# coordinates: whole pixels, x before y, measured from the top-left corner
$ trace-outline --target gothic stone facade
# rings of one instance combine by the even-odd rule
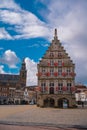
[[[75,107],[75,94],[74,96],[75,90],[75,65],[71,59],[66,52],[66,51],[58,39],[57,34],[57,29],[55,29],[54,36],[54,40],[53,38],[52,42],[49,47],[45,54],[42,58],[38,65],[38,74],[37,72],[38,79],[37,102],[37,106],[44,107],[57,107],[61,108],[68,107],[68,108],[73,107],[71,108]]]
[[[20,99],[21,98],[19,94],[19,97],[17,97],[16,98],[17,92],[21,91],[23,94],[22,90],[26,85],[26,75],[27,73],[26,68],[25,61],[23,60],[20,71],[19,75],[5,74],[0,74],[0,104],[7,104],[9,102],[14,102],[15,98],[16,99],[18,100],[18,98]]]

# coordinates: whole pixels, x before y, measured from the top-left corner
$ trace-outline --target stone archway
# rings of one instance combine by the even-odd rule
[[[51,98],[48,98],[44,100],[44,107],[54,107],[55,103],[55,100]]]
[[[54,99],[50,98],[50,107],[54,107],[55,103]]]
[[[69,100],[65,98],[60,98],[58,101],[58,107],[61,108],[68,108],[69,106]]]

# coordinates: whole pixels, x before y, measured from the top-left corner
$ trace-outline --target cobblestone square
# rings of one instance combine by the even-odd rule
[[[67,109],[50,108],[40,108],[35,105],[7,105],[3,105],[1,106],[0,107],[0,124],[8,124],[21,125],[19,124],[26,126],[24,125],[30,126],[28,125],[35,126],[50,126],[63,127],[67,128],[70,127],[87,128],[87,108],[85,108]]]

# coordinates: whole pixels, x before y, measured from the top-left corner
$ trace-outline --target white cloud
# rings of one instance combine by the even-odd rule
[[[87,2],[83,1],[84,2],[80,1],[79,2],[67,1],[63,0],[62,3],[60,0],[58,1],[54,1],[52,0],[48,7],[50,11],[50,13],[47,17],[47,19],[51,27],[52,26],[53,28],[57,27],[58,29],[58,36],[61,42],[63,42],[63,44],[65,48],[69,54],[76,64],[76,71],[77,75],[76,77],[76,81],[79,82],[79,81],[83,83],[87,82],[87,66],[87,57],[86,59],[87,51],[87,29],[86,31],[87,23],[87,11],[86,13],[87,6]]]
[[[41,43],[37,44],[39,43],[27,46],[30,48],[35,47],[37,48],[40,47],[48,47],[50,45],[46,43],[42,44],[43,43],[39,44]]]
[[[68,45],[66,46],[65,47],[67,51],[71,57],[71,58],[74,62],[76,67],[75,66],[76,75],[77,73],[76,78],[76,82],[80,82],[85,83],[87,82],[87,72],[86,74],[87,70],[87,57],[86,59],[87,51],[87,47],[83,46],[84,45],[79,45],[79,43],[76,43],[73,45],[70,44],[68,48]]]
[[[0,73],[4,74],[5,73],[4,68],[4,66],[2,64],[0,67]]]
[[[46,43],[47,44],[41,44],[41,46],[46,47],[48,47],[50,45]]]
[[[6,50],[3,55],[1,59],[0,57],[0,62],[4,64],[6,64],[11,68],[16,68],[17,66],[16,65],[19,61],[19,59],[14,51],[8,50]]]
[[[0,8],[4,8],[9,9],[19,10],[20,8],[20,6],[16,4],[13,0],[0,0]]]
[[[12,38],[9,33],[4,29],[6,28],[0,28],[0,39],[4,39],[11,40]]]
[[[10,25],[20,24],[22,19],[21,18],[20,14],[14,11],[8,10],[0,10],[0,20],[4,22],[5,23],[12,24]]]
[[[25,10],[24,10],[12,0],[0,0],[0,9],[1,7],[0,14],[0,21],[4,22],[2,23],[7,23],[10,25],[8,26],[14,25],[14,29],[13,27],[12,29],[17,32],[18,35],[16,35],[15,34],[14,39],[24,39],[38,37],[45,37],[49,39],[53,37],[53,30],[55,27],[58,28],[58,36],[60,40],[63,44],[65,48],[69,54],[76,64],[77,81],[79,80],[82,82],[87,82],[86,78],[87,76],[86,71],[87,73],[87,62],[86,58],[87,42],[87,28],[86,30],[87,24],[87,4],[86,0],[82,1],[83,0],[76,0],[78,1],[72,0],[66,0],[68,1],[63,0],[53,1],[55,0],[50,0],[49,4],[48,4],[43,0],[40,1],[47,5],[45,6],[48,8],[49,12],[48,12],[44,10],[44,17],[42,13],[42,15],[45,19],[47,21],[47,25],[45,22],[43,22],[33,14]],[[3,30],[5,31],[0,31],[0,35],[1,39],[10,38],[11,38],[10,34],[4,29]],[[6,33],[1,33],[4,32]],[[8,4],[9,2],[9,6]]]
[[[25,58],[25,60],[27,71],[27,86],[37,85],[37,75],[36,77],[37,69],[37,63],[32,60],[29,58]]]
[[[39,37],[44,37],[48,38],[49,36],[48,37],[49,29],[45,26],[47,25],[43,25],[40,21],[39,23],[35,21],[33,25],[32,23],[30,26],[30,23],[29,18],[26,22],[26,23],[24,23],[20,26],[16,26],[16,32],[20,33],[18,34],[20,35],[17,35],[13,38],[18,39],[25,39]],[[29,24],[26,24],[27,22]]]
[[[22,9],[21,7],[20,9],[20,5],[19,7],[13,0],[9,0],[12,1],[12,8],[9,7],[9,10],[7,6],[6,8],[6,2],[4,1],[3,3],[1,0],[1,6],[2,4],[0,12],[0,21],[2,21],[4,23],[9,24],[9,26],[14,25],[14,26],[13,30],[18,34],[13,37],[16,39],[24,39],[38,37],[49,37],[49,31],[48,26],[37,17],[32,13]],[[5,6],[5,9],[2,9],[2,7],[4,8]],[[13,7],[14,4],[14,9]]]
[[[83,1],[82,3],[81,0],[80,1],[79,3],[78,0],[77,1],[77,2],[70,0],[68,1],[62,0],[62,3],[61,0],[56,1],[52,0],[51,0],[50,5],[49,3],[48,7],[50,11],[49,15],[46,16],[46,13],[45,15],[47,20],[51,27],[55,28],[56,26],[58,29],[59,34],[58,32],[58,34],[61,40],[63,40],[69,42],[69,40],[73,39],[80,35],[81,34],[86,31],[85,28],[87,24],[87,20],[86,17],[87,15],[86,10],[87,6],[87,2]],[[85,34],[86,36],[86,33]]]
[[[30,48],[35,47],[39,47],[39,44],[35,44],[27,46]]]

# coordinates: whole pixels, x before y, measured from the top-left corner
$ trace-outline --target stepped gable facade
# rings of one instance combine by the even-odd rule
[[[37,72],[38,80],[37,97],[37,106],[44,107],[57,107],[62,108],[66,107],[70,108],[71,107],[75,107],[75,94],[74,96],[75,90],[75,65],[64,48],[61,44],[61,43],[58,38],[57,33],[57,29],[55,29],[54,36],[54,40],[53,38],[52,42],[48,48],[48,49],[45,54],[42,58],[37,67],[38,67],[38,74]]]

